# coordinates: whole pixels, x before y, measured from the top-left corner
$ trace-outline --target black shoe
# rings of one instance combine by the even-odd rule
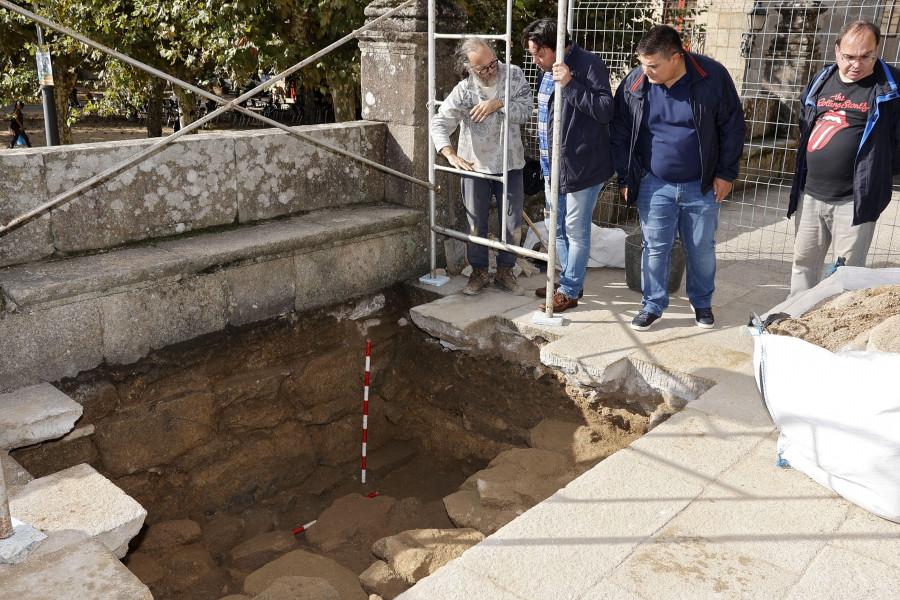
[[[713,328],[715,320],[713,313],[710,307],[700,308],[695,309],[695,324],[699,327],[708,329]]]
[[[633,318],[631,325],[632,329],[642,331],[649,329],[653,323],[657,321],[661,316],[642,310]]]

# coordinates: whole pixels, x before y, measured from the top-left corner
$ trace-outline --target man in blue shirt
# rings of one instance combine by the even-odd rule
[[[641,66],[630,72],[616,90],[613,146],[621,191],[628,204],[636,203],[643,235],[642,272],[643,308],[630,324],[634,330],[647,330],[669,305],[668,288],[672,247],[678,233],[685,248],[687,260],[686,290],[695,312],[695,325],[704,328],[714,327],[711,305],[716,267],[715,240],[720,204],[730,191],[738,172],[745,131],[743,109],[731,77],[724,67],[712,59],[685,51],[678,32],[667,26],[657,26],[648,31],[636,47]]]
[[[561,269],[558,287],[553,296],[553,312],[560,312],[576,306],[582,294],[589,254],[592,217],[601,186],[614,172],[609,137],[609,124],[613,114],[613,101],[606,65],[598,56],[579,47],[566,36],[565,61],[556,63],[557,21],[551,18],[543,18],[528,25],[522,33],[522,43],[537,67],[544,71],[538,94],[538,128],[542,170],[545,177],[545,189],[548,200],[546,214],[549,218],[550,174],[554,96],[557,82],[562,96],[558,214],[556,247]],[[538,289],[537,296],[545,296],[545,289]]]

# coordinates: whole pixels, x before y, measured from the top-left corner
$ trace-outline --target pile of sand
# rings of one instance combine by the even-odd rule
[[[785,320],[768,328],[770,333],[795,337],[836,352],[850,345],[853,349],[866,350],[873,330],[887,320],[900,314],[900,285],[887,285],[877,287],[845,292],[841,294],[827,298],[798,318]],[[887,347],[878,349],[891,350]]]

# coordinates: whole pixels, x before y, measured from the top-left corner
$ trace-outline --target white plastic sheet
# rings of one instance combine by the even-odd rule
[[[625,268],[625,239],[627,235],[623,230],[616,228],[605,228],[592,224],[591,229],[591,248],[588,263],[589,268],[606,267]],[[537,249],[539,241],[533,230],[529,229],[523,246],[530,249]],[[547,242],[547,232],[545,223],[536,221],[535,226],[542,238]]]
[[[754,363],[758,385],[774,422],[781,432],[778,443],[779,458],[819,483],[874,514],[900,523],[900,353],[854,352],[835,353],[799,339],[754,331]],[[825,298],[844,291],[900,283],[900,269],[874,269],[842,267],[832,276],[814,288],[796,296],[773,308],[770,313],[785,312],[796,318]]]

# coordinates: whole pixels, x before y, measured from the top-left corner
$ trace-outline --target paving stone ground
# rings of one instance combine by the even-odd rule
[[[534,325],[531,318],[541,299],[521,303],[491,288],[475,299],[454,295],[462,285],[454,279],[442,301],[419,309],[438,336],[442,331],[454,345],[483,335],[492,317],[525,337],[546,339],[540,359],[584,383],[597,384],[618,374],[624,358],[656,385],[667,385],[684,399],[687,406],[628,447],[604,461],[400,596],[401,600],[596,600],[727,599],[734,598],[812,600],[858,598],[886,600],[900,598],[900,525],[874,516],[820,486],[801,472],[775,466],[777,432],[761,400],[752,373],[753,339],[743,330],[752,309],[761,314],[786,299],[790,265],[779,261],[720,260],[713,306],[717,326],[709,331],[694,327],[692,310],[682,288],[661,320],[649,332],[634,332],[628,325],[639,309],[640,295],[626,288],[622,269],[590,269],[580,306],[563,314],[563,326]],[[529,290],[544,284],[536,278],[519,280]]]

